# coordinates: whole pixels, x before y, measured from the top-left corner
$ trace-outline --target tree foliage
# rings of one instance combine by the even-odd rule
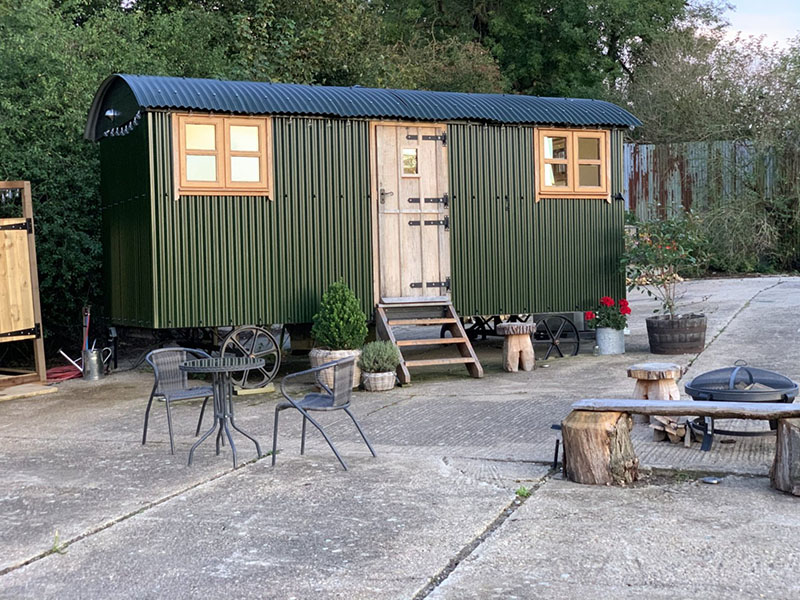
[[[665,37],[693,22],[711,22],[717,14],[713,4],[685,5],[683,0],[600,0],[596,2],[525,0],[245,0],[0,0],[0,179],[31,179],[34,195],[44,322],[50,332],[78,335],[80,308],[85,303],[101,304],[99,168],[97,146],[81,139],[87,111],[99,83],[112,72],[162,75],[481,92],[515,92],[601,97],[616,89],[625,91],[622,100],[636,108],[643,102],[639,89],[628,85],[643,66],[655,64],[656,48],[669,48]],[[797,57],[783,64],[787,87],[798,71]]]

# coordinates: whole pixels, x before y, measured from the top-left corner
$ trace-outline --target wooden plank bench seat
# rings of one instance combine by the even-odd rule
[[[628,399],[586,399],[574,403],[570,414],[562,423],[565,474],[572,481],[591,484],[627,484],[638,479],[638,463],[630,438],[632,423],[631,414],[690,416],[717,418],[750,419],[777,421],[776,455],[770,472],[771,483],[774,488],[800,496],[800,404],[733,402],[636,400]]]

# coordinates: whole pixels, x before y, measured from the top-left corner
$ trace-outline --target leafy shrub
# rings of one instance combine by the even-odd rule
[[[381,373],[394,371],[400,363],[400,356],[397,348],[391,341],[375,341],[367,344],[363,347],[361,356],[358,364],[361,369],[368,373]]]
[[[623,265],[627,272],[629,290],[637,288],[660,301],[662,312],[673,317],[675,313],[675,305],[679,284],[683,281],[682,276],[702,272],[707,264],[706,243],[697,222],[690,214],[639,224],[635,235],[627,236],[625,252],[622,259]]]
[[[319,312],[313,316],[312,336],[319,346],[334,350],[356,349],[361,347],[367,335],[366,317],[355,295],[342,279],[333,283],[323,295]]]

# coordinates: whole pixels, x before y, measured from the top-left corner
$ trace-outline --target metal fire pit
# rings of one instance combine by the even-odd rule
[[[700,375],[685,385],[685,390],[695,401],[793,403],[798,393],[798,384],[784,376],[769,370],[748,366],[738,360],[735,366],[710,371]],[[689,424],[694,431],[703,433],[703,440],[701,450],[710,450],[714,428],[713,418],[696,419]],[[739,436],[749,436],[772,435],[777,423],[770,420],[770,427],[772,431],[760,432],[735,431],[716,429],[716,433]]]

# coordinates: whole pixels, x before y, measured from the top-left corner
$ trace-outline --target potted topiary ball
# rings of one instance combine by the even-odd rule
[[[369,391],[385,391],[393,388],[396,380],[395,370],[400,363],[400,356],[397,348],[391,341],[375,341],[367,344],[363,347],[358,364],[363,373],[362,377],[364,388]]]
[[[353,356],[358,360],[360,349],[366,339],[367,333],[366,317],[353,291],[341,279],[332,284],[324,294],[318,313],[313,316],[312,336],[316,347],[311,350],[310,356],[311,364],[315,367],[333,361]],[[333,384],[333,369],[328,369],[320,373],[320,379],[330,388]],[[354,368],[353,387],[358,387],[361,377],[360,370],[357,363]]]

